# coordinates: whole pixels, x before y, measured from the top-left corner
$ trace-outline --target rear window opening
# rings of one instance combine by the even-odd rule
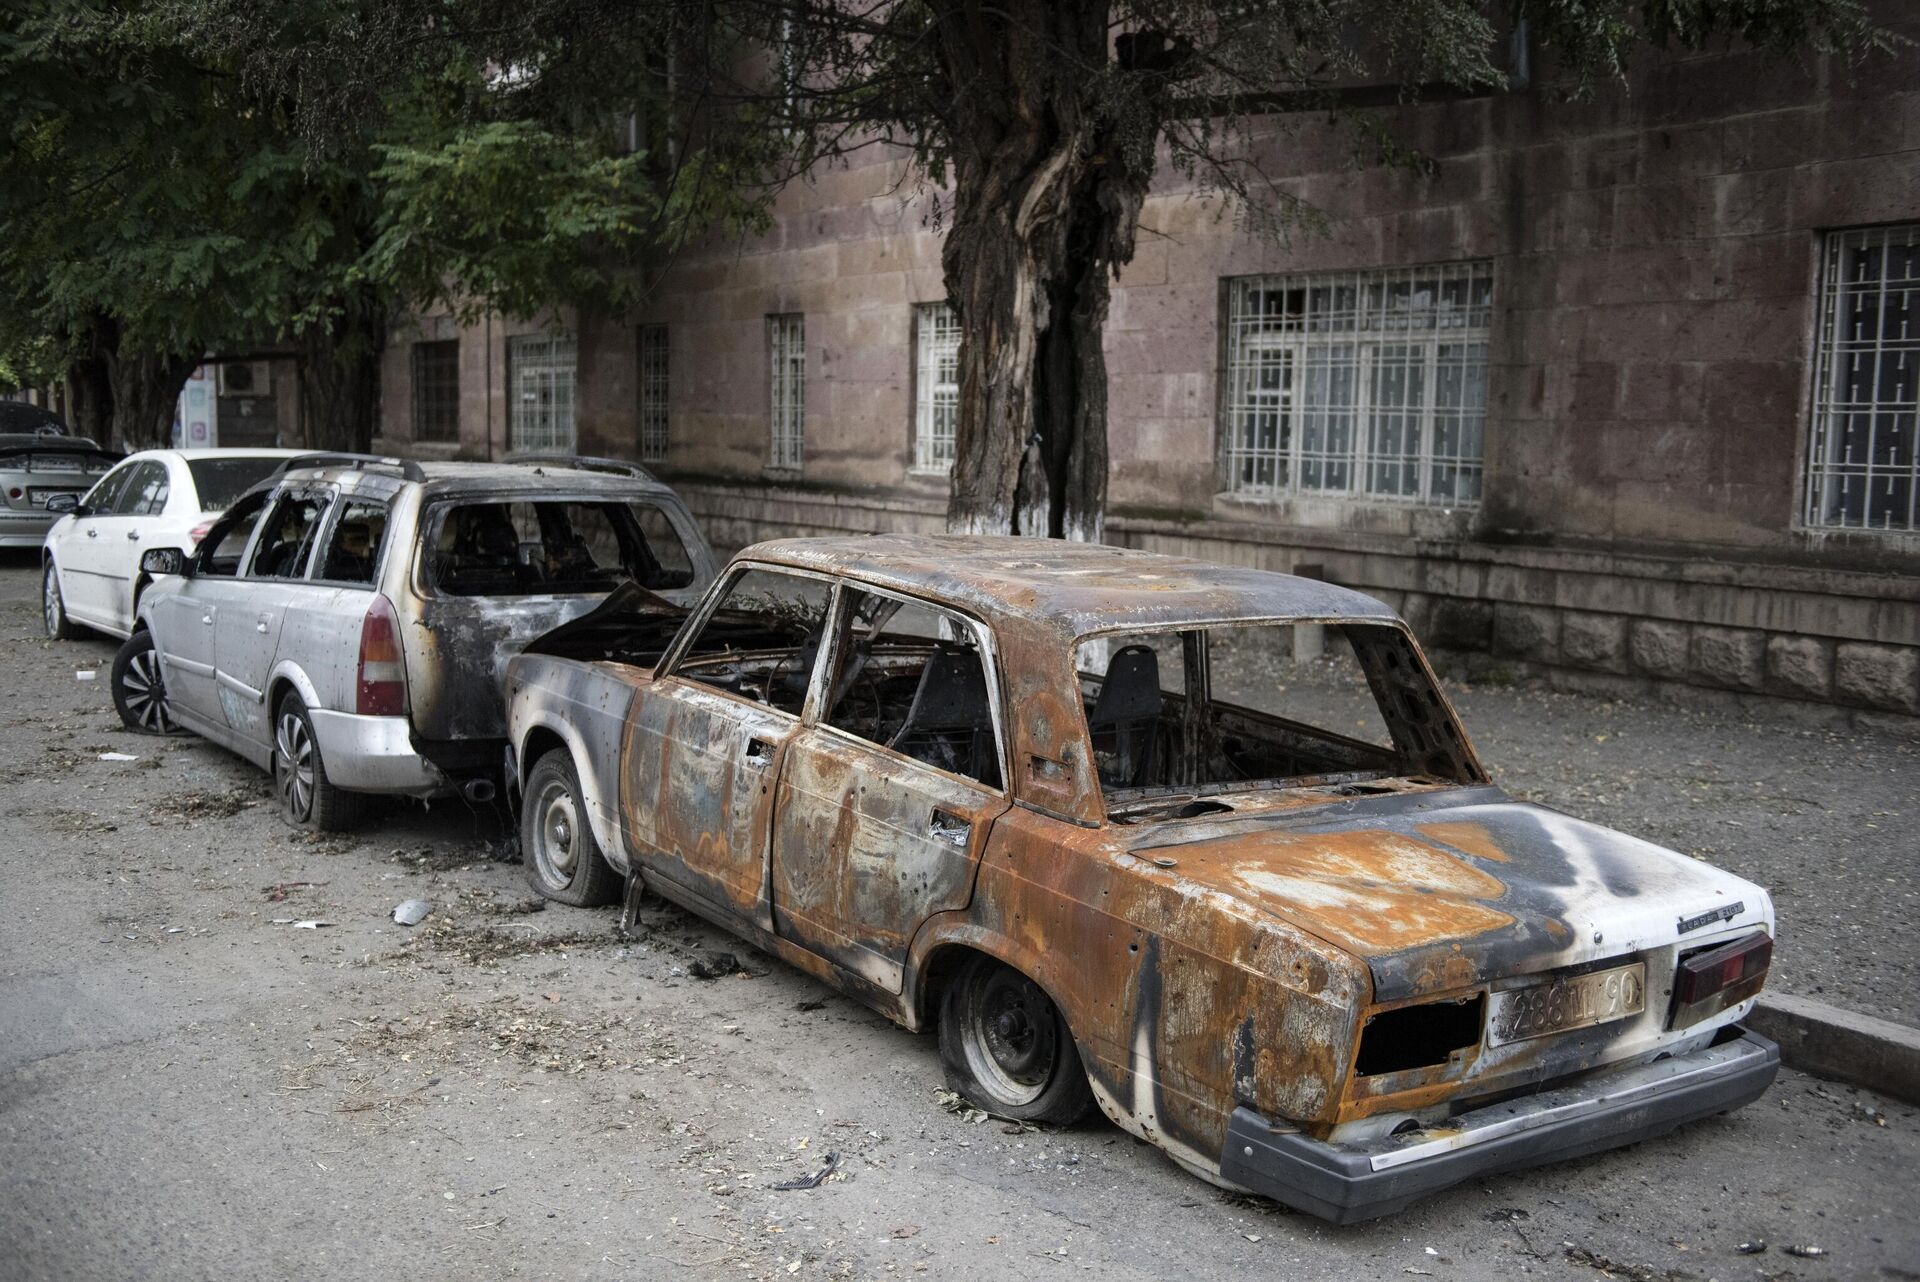
[[[628,581],[654,592],[689,587],[696,577],[692,559],[671,520],[661,508],[648,502],[555,501],[495,501],[445,504],[435,516],[428,543],[428,578],[434,589],[451,596],[518,596],[605,593]]]
[[[1437,1002],[1398,1008],[1372,1016],[1363,1030],[1354,1071],[1360,1076],[1371,1076],[1442,1065],[1460,1051],[1479,1044],[1485,1009],[1484,994],[1466,1000]]]
[[[1233,809],[1232,795],[1267,789],[1325,789],[1338,796],[1364,796],[1402,791],[1409,778],[1465,784],[1482,779],[1463,735],[1405,632],[1387,624],[1227,624],[1162,632],[1094,636],[1080,642],[1075,660],[1092,748],[1109,816],[1124,822],[1189,817]]]
[[[286,460],[277,456],[245,456],[226,458],[205,457],[189,460],[186,465],[193,480],[200,510],[204,512],[221,512],[231,506],[256,483],[263,480]]]

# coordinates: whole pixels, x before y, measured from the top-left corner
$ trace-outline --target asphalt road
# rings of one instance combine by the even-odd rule
[[[1463,1187],[1388,1221],[1343,1230],[1212,1189],[1098,1120],[1064,1132],[1018,1131],[944,1111],[936,1047],[674,909],[649,910],[643,940],[618,938],[613,909],[530,911],[521,869],[488,858],[495,824],[458,806],[388,809],[345,838],[310,839],[281,827],[252,768],[198,741],[145,739],[120,730],[103,679],[112,644],[42,639],[33,562],[16,556],[0,570],[0,1277],[10,1279],[291,1279],[1025,1277],[1920,1278],[1912,1179],[1920,1164],[1920,1111],[1788,1072],[1758,1105],[1628,1150]],[[1913,742],[1501,689],[1455,691],[1483,752],[1509,788],[1706,856],[1774,886],[1782,914],[1780,984],[1917,1021],[1911,837],[1917,772]],[[719,950],[737,953],[751,974],[701,982],[688,966]],[[435,914],[411,931],[388,920],[395,903],[430,898]],[[769,1186],[819,1169],[831,1151],[838,1173],[808,1192]]]

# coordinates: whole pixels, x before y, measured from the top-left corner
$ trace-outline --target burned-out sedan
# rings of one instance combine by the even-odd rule
[[[877,536],[764,543],[741,552],[689,616],[632,592],[533,643],[508,666],[509,729],[522,795],[522,839],[532,882],[553,899],[584,904],[649,890],[693,909],[914,1029],[936,1026],[949,1084],[988,1113],[1064,1124],[1092,1105],[1205,1178],[1343,1221],[1382,1214],[1459,1180],[1626,1144],[1756,1099],[1777,1072],[1777,1048],[1737,1026],[1765,980],[1772,950],[1773,906],[1764,889],[1682,855],[1504,794],[1490,780],[1406,624],[1377,600],[1321,582],[1134,551],[1029,540]]]

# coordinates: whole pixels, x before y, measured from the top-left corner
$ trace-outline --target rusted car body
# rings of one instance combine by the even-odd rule
[[[1408,628],[1379,601],[1316,581],[1118,549],[1023,540],[878,537],[768,542],[742,551],[688,619],[633,596],[534,643],[508,666],[509,732],[523,786],[539,774],[523,831],[554,867],[585,857],[713,920],[916,1030],[947,1010],[941,990],[984,956],[1026,979],[1058,1009],[1100,1110],[1201,1176],[1342,1221],[1381,1214],[1458,1180],[1625,1144],[1756,1099],[1777,1071],[1777,1049],[1737,1026],[1765,979],[1774,926],[1766,890],[1682,855],[1509,796],[1492,784]],[[1234,704],[1211,688],[1240,628],[1316,628],[1355,659],[1387,730],[1375,743]],[[983,709],[956,738],[958,696],[929,696],[935,668],[959,664],[984,673]],[[744,611],[752,576],[807,588],[810,605]],[[911,607],[938,617],[914,644],[882,644],[881,624]],[[993,1031],[1031,1046],[1033,1025],[1004,1001]],[[1104,709],[1133,699],[1138,735]],[[913,747],[943,715],[937,751]]]

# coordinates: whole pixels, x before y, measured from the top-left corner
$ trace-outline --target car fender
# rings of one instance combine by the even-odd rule
[[[550,732],[566,746],[578,776],[590,827],[600,849],[617,871],[626,871],[630,864],[616,819],[618,770],[634,691],[630,686],[618,688],[624,698],[609,700],[582,730],[577,710],[589,706],[591,689],[606,687],[605,679],[583,663],[544,656],[516,656],[509,664],[507,717],[523,798],[527,776],[535,763],[526,745],[537,732]],[[615,795],[608,795],[608,783],[614,783]]]
[[[315,684],[307,673],[293,659],[283,658],[275,662],[270,671],[262,693],[264,703],[270,713],[283,688],[291,688],[309,709],[349,711],[353,709],[332,709],[330,703],[321,697]]]

